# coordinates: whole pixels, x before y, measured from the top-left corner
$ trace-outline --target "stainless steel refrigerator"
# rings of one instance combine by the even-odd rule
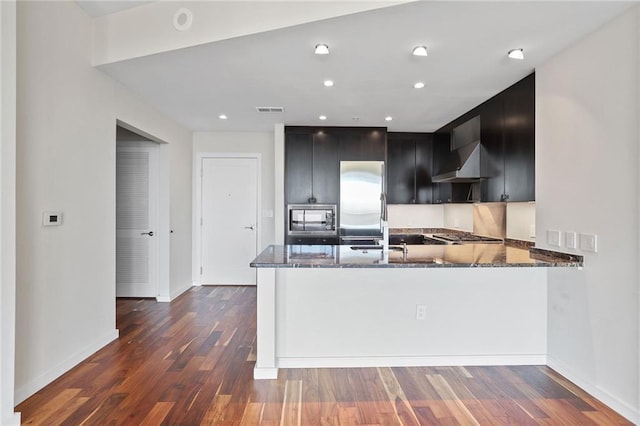
[[[384,212],[383,200],[384,186],[384,161],[340,161],[340,191],[339,220],[341,244],[374,244],[382,237],[381,224],[381,216]]]

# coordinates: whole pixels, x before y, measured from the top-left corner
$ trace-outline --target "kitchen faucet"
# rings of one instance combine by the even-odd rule
[[[383,191],[380,196],[381,204],[380,224],[380,228],[382,233],[382,238],[380,243],[383,247],[383,252],[389,252],[389,230],[387,216],[388,212],[387,211],[387,202],[386,195]]]

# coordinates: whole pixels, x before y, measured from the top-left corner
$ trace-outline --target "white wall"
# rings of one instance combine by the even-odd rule
[[[536,70],[536,239],[538,247],[546,247],[545,232],[550,229],[591,233],[598,235],[598,253],[585,253],[585,267],[582,271],[555,269],[549,271],[549,365],[632,420],[640,423],[639,346],[639,194],[638,105],[639,75],[638,8],[633,9],[554,57]]]
[[[258,251],[275,242],[275,211],[274,200],[275,194],[274,190],[275,182],[274,153],[274,133],[268,132],[263,133],[257,132],[194,132],[193,137],[193,158],[200,153],[260,153],[262,157],[261,174],[261,184],[262,192],[261,196],[263,213],[262,218],[261,242],[262,247],[258,247]],[[274,212],[273,217],[268,217],[264,214],[266,210]]]
[[[284,182],[285,180],[284,172],[285,164],[285,141],[284,124],[278,123],[274,125],[274,206],[274,217],[281,220],[276,219],[274,227],[275,237],[274,244],[284,244],[285,227],[284,220],[286,214],[284,206],[285,202]]]
[[[406,0],[388,2],[376,1],[341,1],[270,2],[172,1],[153,2],[113,14],[105,15],[96,19],[94,35],[95,40],[94,63],[98,65],[211,42],[302,24],[406,2]],[[187,6],[193,17],[191,28],[178,32],[173,25],[175,13]]]
[[[445,207],[442,204],[436,205],[407,204],[409,205],[388,205],[388,220],[390,228],[443,228],[443,216]]]
[[[191,177],[191,137],[189,132],[131,95],[128,91],[91,66],[91,19],[73,2],[19,2],[18,7],[18,76],[17,169],[17,219],[16,384],[16,403],[21,401],[117,336],[115,320],[115,120],[121,120],[170,144],[171,225],[178,231],[172,238],[171,286],[177,289],[190,285],[191,217],[190,187]],[[44,210],[56,210],[64,213],[63,226],[43,228],[41,224]]]
[[[20,416],[14,413],[14,383],[15,333],[15,293],[16,289],[15,274],[15,174],[16,125],[16,2],[2,1],[0,6],[0,173],[0,340],[0,425],[20,425]]]

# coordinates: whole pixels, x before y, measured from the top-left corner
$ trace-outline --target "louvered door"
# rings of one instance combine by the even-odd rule
[[[132,146],[118,146],[116,162],[116,293],[117,297],[156,297],[158,293],[158,239],[157,235],[158,209],[158,146],[151,143]]]

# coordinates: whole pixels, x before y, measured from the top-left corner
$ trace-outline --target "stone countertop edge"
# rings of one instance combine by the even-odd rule
[[[250,263],[250,267],[261,268],[372,268],[493,268],[516,267],[568,267],[581,268],[583,264],[583,256],[553,251],[534,247],[517,249],[529,251],[529,258],[535,262],[504,262],[498,261],[482,263],[456,262],[417,262],[365,263],[356,262],[352,263],[324,263],[321,258],[316,261],[309,259],[304,262],[297,262],[289,260],[285,262],[269,259],[259,260],[267,250],[274,250],[277,246],[268,247]]]
[[[534,267],[576,267],[581,266],[564,263],[561,264],[548,262],[548,260],[543,260],[539,263],[514,263],[504,264],[496,263],[400,263],[378,264],[324,264],[292,263],[287,264],[277,263],[250,263],[250,267],[261,268],[285,268],[308,269],[326,269],[330,268],[337,269],[348,269],[355,268],[359,269],[370,268],[386,268],[399,269],[420,268],[424,269],[437,268],[502,268],[523,267],[527,268]]]
[[[584,263],[584,257],[580,255],[560,252],[535,247],[531,247],[529,250],[531,258],[536,260],[556,262],[559,260],[564,262],[573,263],[577,266],[582,267]]]

